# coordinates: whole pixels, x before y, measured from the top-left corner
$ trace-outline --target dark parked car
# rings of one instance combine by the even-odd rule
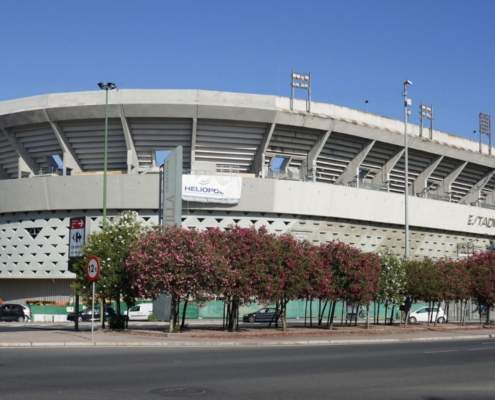
[[[0,321],[13,321],[22,322],[26,320],[26,316],[24,312],[24,307],[19,304],[2,304],[0,307]]]
[[[277,310],[274,308],[263,308],[257,311],[243,316],[243,322],[276,322],[277,320]]]
[[[79,321],[91,321],[91,316],[92,312],[91,308],[88,308],[83,311],[79,311]],[[105,306],[105,319],[108,320],[113,317],[116,316],[116,312],[114,310],[111,306]],[[95,321],[100,320],[100,309],[95,307],[94,316]],[[74,321],[76,317],[76,312],[72,312],[67,315],[67,320],[72,321]]]

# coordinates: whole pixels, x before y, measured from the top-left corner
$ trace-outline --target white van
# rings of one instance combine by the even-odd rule
[[[130,321],[147,321],[149,317],[152,313],[153,312],[153,308],[152,303],[142,303],[136,305],[132,307],[128,310],[128,317]]]

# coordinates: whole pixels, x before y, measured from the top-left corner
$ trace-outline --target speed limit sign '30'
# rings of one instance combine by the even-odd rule
[[[87,268],[87,279],[92,282],[97,281],[99,277],[100,274],[101,262],[99,258],[95,256],[90,256],[88,261]]]

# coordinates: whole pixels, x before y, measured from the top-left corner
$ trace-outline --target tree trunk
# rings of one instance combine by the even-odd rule
[[[239,331],[239,305],[238,303],[236,314],[236,331]]]
[[[281,315],[281,310],[280,305],[278,299],[275,304],[275,321],[273,320],[273,316],[269,324],[269,326],[270,328],[273,321],[275,324],[275,328],[279,328],[278,327],[279,316]]]
[[[366,308],[366,329],[369,329],[369,303],[367,303]]]
[[[329,323],[327,324],[329,329],[333,329],[334,318],[336,306],[337,300],[333,300],[331,310],[329,317]]]
[[[388,301],[386,301],[385,304],[385,308],[384,313],[385,311],[384,318],[384,325],[388,324],[387,323],[388,309]]]
[[[308,297],[305,298],[305,303],[304,320],[304,327],[307,327],[307,315],[308,301]]]
[[[170,309],[169,326],[169,333],[173,333],[175,328],[176,320],[175,322],[176,314],[176,300],[177,302],[175,295],[171,295],[171,305]]]
[[[347,302],[343,300],[342,301],[341,318],[341,326],[345,325],[344,324],[344,308],[347,309]]]
[[[330,317],[334,302],[335,301],[329,300],[329,306],[327,314],[327,319],[326,326],[328,330],[330,322]]]
[[[100,314],[101,328],[104,329],[105,327],[105,314],[104,310],[105,300],[103,297],[100,300]]]
[[[184,330],[185,326],[186,312],[188,304],[188,298],[185,299],[187,300],[185,300],[182,312],[182,316],[181,327],[181,331]]]
[[[318,326],[320,326],[321,328],[323,320],[326,308],[328,304],[328,300],[325,300],[323,307],[324,308],[319,307],[319,313]],[[321,302],[321,299],[318,300]]]
[[[436,326],[438,318],[440,306],[441,305],[441,301],[438,301],[438,305],[435,317],[434,326]],[[434,302],[433,304],[435,304]]]
[[[118,318],[120,319],[122,317],[121,312],[120,297],[120,293],[119,293],[116,300],[116,313]]]
[[[225,329],[226,325],[226,302],[224,298],[223,302],[223,306],[222,323],[222,329]]]
[[[486,325],[490,325],[490,307],[491,309],[490,305],[487,304],[486,319]]]
[[[310,297],[310,326],[312,329],[313,325],[313,318],[312,307],[313,299],[314,298]]]
[[[77,289],[75,291],[75,301],[74,308],[75,316],[76,316],[74,320],[75,325],[74,328],[77,331],[79,331],[79,293]]]
[[[392,306],[390,318],[389,323],[389,325],[393,325],[394,316],[395,308],[395,304],[392,305]]]
[[[318,326],[322,325],[321,324],[321,298],[318,298]]]
[[[237,320],[238,311],[239,305],[239,300],[237,297],[233,297],[231,304],[229,316],[228,325],[228,331],[233,332],[235,328],[235,323]]]
[[[281,306],[282,324],[282,330],[285,332],[287,329],[287,323],[286,312],[286,308],[288,301],[286,300],[282,300],[281,302]]]

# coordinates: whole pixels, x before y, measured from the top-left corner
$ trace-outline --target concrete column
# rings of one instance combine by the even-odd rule
[[[269,147],[270,142],[276,127],[276,123],[277,115],[275,115],[273,122],[269,125],[267,129],[264,137],[257,150],[256,154],[254,158],[253,166],[252,171],[258,176],[264,178],[264,172],[265,154]]]
[[[35,175],[39,168],[37,164],[31,157],[21,144],[16,140],[15,136],[4,127],[0,127],[0,133],[3,134],[17,155],[18,159],[18,177],[21,178],[24,172],[30,175]]]
[[[120,117],[124,135],[126,145],[127,153],[127,173],[135,173],[138,171],[139,163],[138,155],[137,154],[131,132],[127,119],[125,115],[124,107],[121,103],[120,108]]]
[[[372,184],[381,185],[388,185],[390,178],[390,174],[393,169],[402,157],[404,155],[405,149],[402,149],[397,153],[389,160],[385,163],[381,170],[377,172],[371,181]]]
[[[471,189],[458,203],[470,205],[478,202],[481,197],[481,192],[491,179],[495,173],[495,170],[490,172],[484,177],[475,184]]]
[[[431,192],[433,194],[439,196],[445,197],[450,196],[452,189],[452,185],[467,165],[468,163],[467,161],[463,163],[453,171],[445,178],[441,182],[436,190]]]
[[[341,184],[345,185],[351,182],[357,175],[358,170],[370,151],[376,142],[377,141],[373,140],[367,144],[354,158],[354,159],[350,161],[343,173],[339,176],[335,183],[336,184]]]
[[[63,175],[67,175],[67,169],[71,169],[75,172],[81,172],[82,169],[78,161],[75,153],[71,147],[69,142],[60,128],[50,117],[47,111],[43,110],[47,121],[50,125],[60,147],[62,151],[63,169]]]
[[[317,159],[319,156],[332,132],[332,128],[323,134],[315,144],[308,154],[307,167],[306,176],[312,175],[312,182],[316,182]]]
[[[428,180],[433,172],[438,166],[443,159],[443,156],[440,156],[431,164],[423,171],[417,176],[413,183],[414,193],[416,195],[422,194],[427,189]]]

